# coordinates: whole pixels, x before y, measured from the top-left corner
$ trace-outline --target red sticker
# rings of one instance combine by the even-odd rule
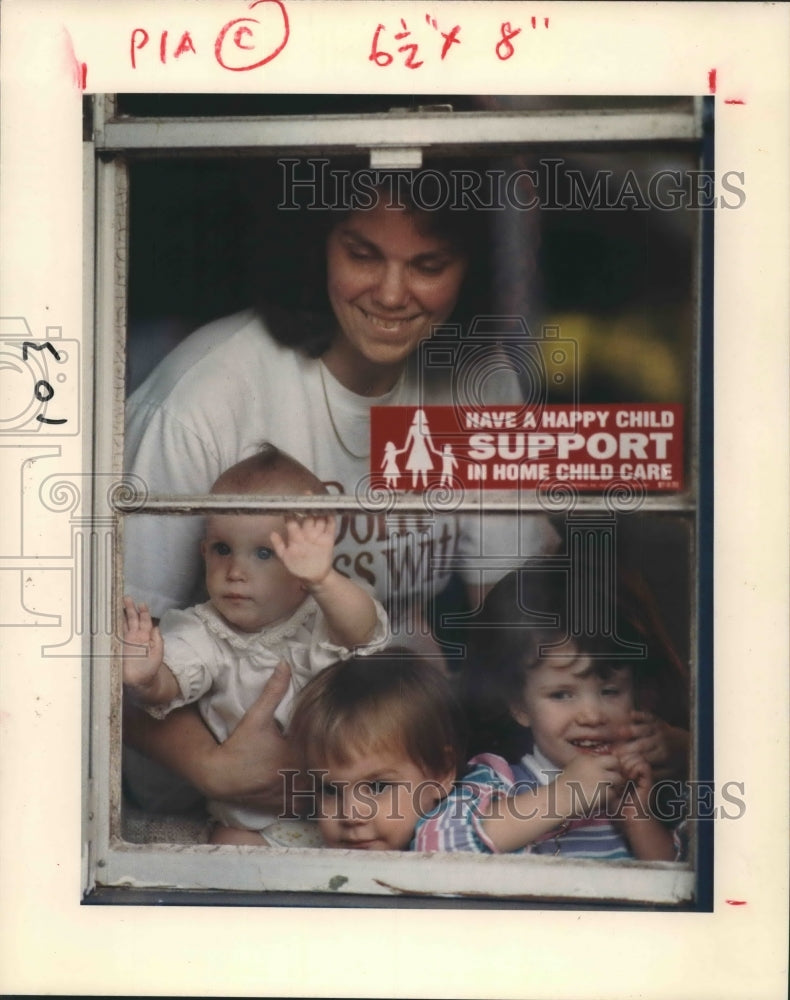
[[[583,491],[602,491],[625,482],[643,491],[680,491],[683,487],[683,407],[678,404],[567,404],[563,405],[513,405],[465,407],[440,406],[376,407],[371,409],[371,474],[374,486],[396,490],[457,489],[533,489],[561,482]]]

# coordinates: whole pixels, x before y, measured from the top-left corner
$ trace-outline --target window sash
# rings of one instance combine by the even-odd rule
[[[371,148],[396,147],[449,150],[461,146],[508,148],[554,143],[613,142],[641,143],[662,141],[695,142],[701,138],[700,116],[693,111],[632,111],[492,112],[392,112],[384,114],[293,117],[288,116],[213,118],[109,119],[96,132],[96,148],[102,152],[135,152],[209,149],[215,152],[249,149],[269,151],[296,148],[305,151],[328,150],[357,152]],[[470,144],[470,126],[476,136]]]
[[[375,120],[375,148],[416,144],[434,149],[469,141],[469,118],[475,119],[475,146],[502,143],[509,146],[552,141],[698,141],[700,134],[698,102],[693,114],[637,112],[617,113],[573,112],[538,115],[533,113],[413,114],[338,118],[112,121],[113,99],[106,96],[95,98],[94,141],[87,145],[87,159],[95,152],[95,241],[85,259],[95,259],[93,468],[109,469],[122,486],[111,497],[97,487],[93,497],[93,519],[113,526],[113,620],[117,621],[122,590],[122,527],[124,510],[184,514],[220,509],[277,511],[294,507],[346,511],[362,509],[358,497],[343,496],[303,498],[267,497],[264,501],[207,497],[148,497],[142,507],[123,486],[123,410],[126,318],[128,199],[127,157],[145,151],[209,149],[218,153],[249,148],[272,153],[288,145],[304,150],[325,149],[327,142],[347,153],[370,148],[371,119]],[[208,845],[134,845],[121,840],[120,639],[112,634],[91,635],[85,712],[87,740],[84,888],[87,894],[104,887],[192,890],[204,888],[233,892],[352,893],[364,896],[444,896],[509,900],[676,905],[687,903],[694,897],[695,865],[567,860],[561,865],[539,856],[482,857],[462,854],[434,855],[427,869],[424,856],[410,853],[378,853],[246,848],[218,852]],[[678,495],[646,494],[645,512],[680,514],[693,521],[697,478],[698,335],[695,340],[688,488]],[[460,509],[543,511],[537,500],[509,491],[489,491],[482,497],[464,498]],[[422,498],[397,496],[388,509],[406,512],[425,510]],[[602,497],[584,495],[578,499],[581,509],[607,510]],[[692,606],[691,636],[697,636],[697,600]],[[697,668],[693,641],[690,672],[693,681]],[[696,558],[691,550],[692,580]]]

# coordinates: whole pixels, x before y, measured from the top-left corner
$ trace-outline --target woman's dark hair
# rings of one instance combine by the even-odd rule
[[[495,752],[513,761],[532,747],[530,733],[514,721],[510,708],[521,703],[527,671],[556,650],[571,644],[576,651],[591,656],[597,673],[604,677],[624,666],[632,670],[636,707],[654,713],[672,725],[688,728],[688,676],[658,615],[655,600],[643,579],[621,569],[610,594],[594,594],[594,608],[579,609],[579,598],[569,584],[570,572],[584,574],[583,568],[549,570],[525,566],[505,576],[489,593],[471,634],[469,656],[462,677],[463,698],[470,721],[470,753]],[[583,621],[583,614],[591,611],[592,622]]]
[[[438,174],[447,179],[455,173],[485,170],[485,161],[444,160],[426,164],[420,171],[371,171],[366,161],[354,158],[331,161],[316,159],[280,161],[286,164],[284,178],[295,177],[310,184],[295,185],[283,198],[291,210],[269,211],[261,228],[260,260],[255,270],[260,277],[255,291],[256,305],[276,341],[317,358],[329,348],[337,326],[327,294],[326,242],[331,230],[349,214],[351,201],[338,176],[364,173],[383,180],[379,195],[387,203],[392,190],[405,209],[417,213],[421,230],[438,236],[462,250],[469,262],[457,304],[447,322],[467,326],[474,316],[490,312],[491,275],[489,229],[490,213],[452,199],[434,209],[426,210],[427,197],[419,198],[411,188],[416,175]]]

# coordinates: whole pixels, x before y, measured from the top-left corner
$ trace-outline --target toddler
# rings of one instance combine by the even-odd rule
[[[450,793],[462,755],[460,740],[463,716],[447,677],[434,664],[416,658],[406,650],[389,649],[386,657],[377,657],[375,663],[356,657],[335,664],[310,682],[300,694],[288,732],[299,753],[312,784],[312,793],[304,792],[312,801],[323,841],[327,847],[363,850],[406,850],[410,846],[417,821]]]
[[[128,693],[158,718],[179,706],[197,701],[203,718],[218,741],[223,742],[235,728],[281,661],[289,664],[291,684],[275,715],[283,726],[289,717],[295,692],[320,670],[356,651],[367,655],[386,645],[388,629],[385,611],[371,596],[332,567],[335,525],[333,516],[286,517],[273,514],[212,514],[207,519],[202,547],[208,601],[188,609],[168,611],[157,628],[145,604],[137,606],[130,596],[124,597],[124,635],[123,682]],[[214,494],[305,494],[326,492],[318,479],[298,462],[268,444],[260,452],[225,471],[211,488]],[[257,834],[276,819],[259,811],[220,802],[210,802],[209,811],[232,834],[215,827],[212,842],[265,842]],[[252,836],[233,836],[239,830],[253,831]]]
[[[532,750],[514,764],[489,752],[473,758],[461,783],[439,809],[418,826],[414,847],[419,850],[463,850],[483,852],[524,852],[604,859],[678,860],[683,846],[679,836],[656,817],[652,810],[653,775],[647,752],[651,733],[659,728],[652,711],[682,717],[685,692],[681,667],[654,620],[645,592],[624,581],[610,611],[601,594],[597,595],[602,621],[610,623],[601,636],[584,633],[568,638],[569,606],[565,572],[524,569],[506,576],[488,595],[480,621],[466,685],[471,710],[490,723],[508,721],[531,734]]]

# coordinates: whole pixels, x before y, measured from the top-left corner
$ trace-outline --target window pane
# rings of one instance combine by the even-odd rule
[[[497,580],[551,573],[564,579],[558,623],[585,654],[631,655],[642,640],[619,633],[617,614],[600,595],[614,598],[616,581],[636,569],[651,588],[662,639],[649,641],[673,650],[677,684],[636,706],[654,708],[679,736],[667,778],[680,782],[688,775],[692,697],[696,684],[696,537],[693,498],[699,213],[687,186],[699,165],[697,147],[670,142],[606,147],[588,140],[516,152],[472,147],[461,156],[447,149],[422,160],[422,199],[436,198],[436,177],[450,177],[455,227],[467,230],[462,289],[451,304],[464,338],[445,360],[419,361],[449,386],[441,402],[459,402],[458,372],[466,366],[494,400],[527,405],[537,412],[571,413],[573,405],[678,403],[685,407],[682,478],[662,492],[640,464],[622,499],[588,483],[572,504],[503,482],[497,495],[481,485],[475,509],[453,513],[452,488],[436,494],[444,465],[430,459],[430,480],[414,466],[415,440],[399,442],[412,465],[384,469],[412,507],[389,511],[376,488],[360,488],[375,471],[364,423],[342,437],[319,363],[308,361],[280,406],[261,410],[258,394],[273,400],[276,384],[248,362],[217,351],[206,371],[234,389],[188,388],[191,367],[223,338],[229,343],[261,314],[270,328],[323,317],[330,345],[345,301],[324,291],[326,242],[358,191],[347,183],[370,164],[358,156],[319,157],[243,155],[129,159],[129,257],[127,393],[133,396],[130,449],[148,448],[148,458],[132,467],[153,495],[176,493],[199,502],[221,471],[251,452],[249,442],[233,453],[215,433],[234,404],[259,437],[271,438],[318,474],[330,493],[356,495],[359,508],[340,517],[334,564],[341,574],[377,593],[391,615],[401,643],[445,665],[455,686],[470,691],[465,678],[482,656],[478,640],[492,621],[481,599]],[[200,555],[204,518],[174,514],[127,517],[126,590],[147,576],[146,559],[160,563],[147,581],[164,608],[206,599]],[[130,844],[203,843],[211,835],[201,795],[160,781],[154,767],[126,755],[121,838]],[[483,703],[472,700],[472,751],[522,755],[534,743],[515,748],[507,731],[479,725]],[[517,374],[490,378],[472,343],[491,351],[481,329],[508,316],[499,336]],[[254,888],[244,864],[211,866],[199,852],[186,867],[219,888]],[[188,398],[191,416],[175,415],[190,433],[160,450],[148,429]],[[373,240],[354,232],[354,250],[398,266],[404,263],[376,229]],[[308,102],[252,98],[243,114],[305,113]],[[408,272],[423,267],[424,244],[437,241],[428,225],[414,227]],[[479,878],[460,857],[457,880],[427,890],[469,892]],[[645,889],[635,873],[632,888],[616,898],[668,900],[649,878]],[[299,852],[289,856],[295,891],[304,887],[312,862]],[[563,365],[543,345],[548,331],[565,345]],[[542,361],[537,383],[523,360],[525,344]],[[588,101],[542,101],[546,110],[580,110]],[[244,320],[225,321],[188,339],[207,322],[250,308]],[[352,852],[344,880],[354,883],[366,863]],[[153,114],[137,96],[119,105],[127,114]],[[385,402],[434,405],[441,397],[397,396]],[[345,469],[324,466],[325,436]],[[503,98],[493,109],[522,110],[530,102]],[[600,106],[613,110],[641,107],[641,101],[609,101]],[[688,109],[680,100],[651,101],[658,110]],[[494,514],[495,498],[505,490],[511,512]],[[142,525],[159,525],[146,551]],[[167,854],[152,862],[159,873],[176,857]],[[529,627],[520,619],[501,623],[505,631]],[[194,875],[179,875],[176,884],[190,885]],[[166,113],[191,113],[176,102]],[[520,496],[526,513],[514,514]],[[327,351],[315,341],[307,351]]]

